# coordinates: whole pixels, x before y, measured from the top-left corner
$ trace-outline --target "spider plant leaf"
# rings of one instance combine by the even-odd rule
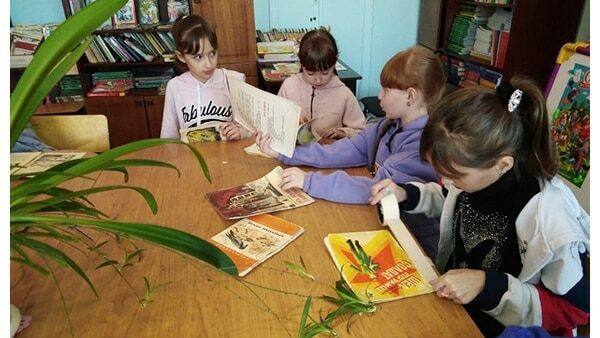
[[[43,242],[42,242],[16,234],[10,234],[11,242],[14,242],[31,249],[40,255],[51,259],[62,265],[70,268],[83,278],[92,290],[96,297],[98,297],[97,291],[84,271],[68,256],[63,252]]]
[[[301,318],[298,331],[298,335],[299,337],[303,337],[303,333],[306,327],[306,323],[309,312],[311,306],[312,298],[310,295],[306,300],[305,303],[301,317]]]
[[[81,55],[75,57],[76,53],[83,53],[85,49],[80,47],[85,44],[84,39],[88,36],[108,18],[125,4],[128,0],[104,0],[97,1],[82,9],[79,13],[68,18],[42,43],[36,51],[36,55],[28,66],[20,79],[11,96],[10,103],[10,144],[11,150],[35,109],[42,99],[33,102],[32,98],[38,95],[45,96],[50,90],[42,91],[42,88],[52,88],[51,82],[55,80],[54,75],[51,80],[48,75],[53,73],[57,75],[62,72],[61,77],[72,67]],[[67,56],[68,61],[64,61],[66,56],[73,51],[73,56]]]
[[[96,269],[99,269],[103,267],[109,266],[118,265],[118,261],[114,260],[107,260],[96,267]]]
[[[65,201],[69,201],[78,198],[83,197],[102,192],[117,190],[131,190],[136,192],[142,196],[154,215],[158,210],[158,206],[156,200],[151,192],[144,188],[118,185],[112,185],[110,186],[105,186],[97,187],[71,192],[65,192],[58,196],[41,201],[24,203],[11,208],[11,213],[22,214],[39,211],[44,207],[57,204]],[[101,215],[106,216],[103,212]]]
[[[44,268],[38,264],[35,263],[30,260],[26,260],[21,258],[13,257],[11,257],[10,260],[29,267],[30,268],[44,275],[49,275],[49,271]]]
[[[114,169],[118,169],[126,167],[141,166],[145,166],[160,167],[172,169],[176,171],[180,178],[180,172],[177,167],[169,163],[161,161],[146,159],[126,159],[124,160],[115,160],[112,165],[107,165],[104,170]]]
[[[187,254],[204,261],[236,277],[238,273],[237,269],[229,257],[216,247],[207,241],[188,233],[172,228],[157,225],[141,223],[130,223],[108,220],[100,220],[80,218],[70,218],[54,216],[38,215],[11,215],[11,228],[13,223],[46,223],[58,225],[71,224],[76,224],[81,227],[95,228],[112,232],[118,232],[181,252]]]

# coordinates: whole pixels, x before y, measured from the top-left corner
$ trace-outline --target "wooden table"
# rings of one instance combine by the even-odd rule
[[[258,70],[259,78],[259,88],[266,90],[272,93],[277,94],[279,90],[284,79],[274,80],[270,80],[264,77],[263,71],[268,70],[274,70],[274,63],[278,63],[282,61],[276,61],[272,62],[258,63],[259,71]],[[347,69],[339,70],[336,72],[341,81],[351,90],[354,95],[356,95],[356,82],[362,79],[362,76],[355,71],[346,64],[340,60],[337,61]]]
[[[102,260],[77,254],[72,256],[89,275],[99,294],[97,299],[83,280],[74,273],[58,267],[55,272],[69,309],[75,337],[295,337],[306,296],[313,295],[311,314],[314,318],[333,309],[330,304],[314,298],[325,294],[334,296],[333,287],[339,275],[322,241],[327,233],[380,229],[375,208],[367,205],[349,205],[317,200],[314,204],[274,214],[303,226],[306,232],[281,251],[241,279],[233,278],[217,271],[208,265],[144,243],[137,244],[145,249],[142,259],[123,272],[132,289],[110,268],[94,269]],[[159,206],[159,213],[154,217],[139,197],[127,191],[106,194],[92,200],[100,209],[121,220],[161,224],[187,231],[203,238],[209,238],[234,222],[220,218],[203,194],[207,192],[248,182],[262,176],[279,164],[276,160],[246,155],[243,150],[252,140],[198,144],[197,148],[207,160],[213,183],[208,183],[191,154],[184,146],[168,145],[141,151],[135,156],[166,161],[178,166],[182,177],[172,170],[155,168],[131,168],[130,184],[145,187],[154,193]],[[374,314],[352,317],[349,334],[344,320],[335,321],[335,329],[344,337],[482,337],[462,306],[431,294],[380,304]],[[39,337],[69,337],[68,323],[59,294],[51,278],[13,264],[11,268],[11,302],[21,309],[22,314],[33,316],[31,326],[19,334],[18,338]],[[300,256],[317,279],[313,281],[303,278],[286,268],[283,261],[300,262]],[[154,290],[151,305],[141,307],[131,290],[141,297],[144,293],[143,276],[148,278]],[[122,261],[126,247],[130,254],[132,250],[126,240],[122,246],[106,246],[105,251],[112,258]],[[121,174],[103,171],[95,185],[113,184],[122,182]],[[366,168],[348,169],[351,174],[366,174]]]

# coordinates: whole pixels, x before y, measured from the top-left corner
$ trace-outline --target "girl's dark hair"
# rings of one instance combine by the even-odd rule
[[[307,32],[302,38],[299,47],[298,55],[301,65],[308,71],[314,72],[327,70],[335,66],[339,54],[336,42],[332,35],[326,29],[317,29]]]
[[[382,87],[405,90],[411,87],[417,89],[422,93],[429,108],[441,98],[445,87],[446,79],[444,72],[442,63],[438,56],[432,51],[422,46],[414,46],[398,53],[385,63],[380,75],[380,83]]]
[[[440,175],[452,178],[460,177],[465,174],[455,168],[456,165],[470,168],[487,169],[492,168],[500,157],[508,155],[515,159],[514,170],[518,177],[524,172],[540,177],[549,179],[555,175],[557,168],[555,147],[551,135],[549,120],[544,97],[538,85],[532,80],[516,75],[509,83],[502,84],[496,91],[481,87],[472,87],[460,89],[443,98],[435,107],[423,131],[420,146],[421,157],[429,161]],[[511,98],[517,89],[522,91],[520,102]],[[517,106],[510,112],[508,106],[509,100]]]
[[[196,15],[186,15],[178,18],[174,23],[172,27],[172,33],[175,44],[176,50],[184,54],[193,54],[202,53],[205,46],[202,46],[200,42],[205,38],[211,43],[212,47],[216,50],[218,49],[218,42],[216,32],[214,27],[211,23],[200,16]],[[176,57],[176,66],[188,68],[183,63],[179,62]]]

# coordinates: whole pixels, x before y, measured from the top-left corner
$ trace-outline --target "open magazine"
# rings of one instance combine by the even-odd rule
[[[220,131],[220,126],[223,122],[209,122],[196,127],[180,129],[180,137],[181,141],[187,143],[205,142],[220,141],[224,141],[228,139]]]
[[[221,249],[231,258],[238,270],[239,277],[242,277],[263,262],[281,250],[304,232],[303,228],[294,223],[268,214],[264,214],[242,219],[227,228],[211,238],[209,241]]]
[[[70,152],[53,151],[49,152],[34,152],[10,153],[10,174],[14,175],[29,174],[45,171],[59,164],[72,160],[81,158],[87,153],[83,152]]]
[[[290,100],[257,88],[235,78],[228,74],[227,78],[234,116],[235,121],[239,123],[245,128],[252,132],[260,131],[264,133],[269,133],[273,138],[271,145],[272,149],[288,157],[292,157],[296,142],[300,117],[301,108],[294,102]]]
[[[282,168],[278,166],[266,175],[254,181],[237,186],[213,192],[207,193],[206,195],[208,199],[213,205],[218,213],[224,218],[229,219],[237,219],[262,214],[291,209],[310,204],[314,202],[312,198],[299,188],[284,190],[280,188],[282,177]]]
[[[337,267],[344,279],[358,296],[365,300],[369,300],[377,303],[430,293],[434,291],[428,282],[438,276],[430,262],[400,219],[399,212],[394,212],[392,207],[398,210],[398,204],[394,195],[390,194],[386,198],[384,211],[387,218],[383,217],[384,224],[389,226],[396,238],[387,230],[338,233],[328,234],[324,240],[325,244]]]

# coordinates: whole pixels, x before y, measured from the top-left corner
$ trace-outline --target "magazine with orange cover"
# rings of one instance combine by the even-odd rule
[[[388,230],[339,233],[328,234],[325,238],[325,244],[343,278],[357,295],[366,301],[369,300],[376,303],[399,299],[434,292],[427,279],[422,275],[413,262],[410,254],[402,248]]]
[[[236,266],[240,277],[244,276],[257,266],[281,250],[287,245],[303,233],[303,228],[296,224],[288,221],[268,214],[264,214],[242,219],[211,238],[209,241],[221,249],[229,256]]]

